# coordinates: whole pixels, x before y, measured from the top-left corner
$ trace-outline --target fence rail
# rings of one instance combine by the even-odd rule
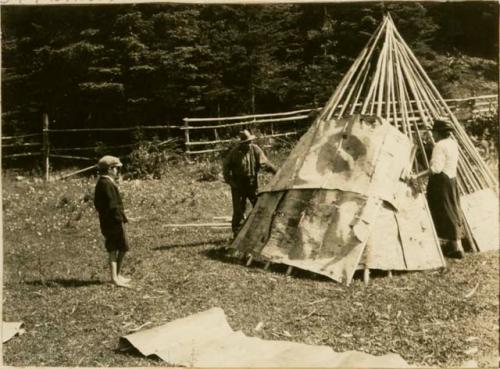
[[[162,126],[137,126],[131,127],[109,128],[89,128],[67,129],[48,129],[49,132],[67,133],[72,132],[107,132],[128,131],[151,130],[177,129],[181,126],[169,125]]]
[[[266,139],[283,136],[291,136],[303,132],[305,127],[310,123],[310,113],[314,110],[320,111],[321,107],[316,109],[304,109],[281,113],[240,116],[217,118],[184,118],[182,128],[184,135],[185,152],[190,155],[224,151],[229,143],[234,142],[234,129],[239,128],[250,128],[254,130],[265,126],[270,128],[259,133],[259,138]],[[498,95],[483,95],[473,97],[457,99],[449,99],[445,100],[452,110],[463,120],[467,120],[483,114],[498,110]],[[409,114],[418,112],[416,100],[410,100]],[[287,123],[293,123],[294,127],[287,131],[283,132],[281,126]],[[214,139],[206,140],[207,131]],[[202,149],[190,150],[195,147],[206,146]],[[278,133],[273,132],[276,128],[281,132]],[[413,121],[420,118],[408,118]],[[220,138],[225,135],[230,137]]]
[[[100,145],[77,147],[51,147],[50,138],[52,134],[71,133],[123,132],[146,131],[173,131],[184,137],[182,141],[185,153],[191,155],[222,152],[227,149],[228,145],[235,142],[236,133],[243,128],[250,129],[262,139],[274,139],[299,135],[307,129],[311,122],[311,112],[320,111],[321,107],[314,109],[303,109],[278,113],[223,117],[184,118],[182,124],[178,125],[167,124],[163,125],[105,128],[54,129],[49,127],[48,115],[44,114],[42,132],[8,136],[2,136],[2,158],[6,159],[11,158],[34,157],[43,156],[46,179],[48,179],[51,158],[85,161],[93,161],[95,157],[84,156],[86,152],[91,155],[104,150],[109,151],[137,147],[139,142],[117,145]],[[466,98],[445,100],[460,121],[468,120],[480,115],[498,111],[498,95],[483,95]],[[156,148],[177,140],[170,137],[168,139],[156,144]],[[41,145],[41,150],[33,152],[23,152],[28,148],[35,148]],[[418,102],[411,100],[409,114]],[[16,148],[24,151],[11,153],[7,151]]]

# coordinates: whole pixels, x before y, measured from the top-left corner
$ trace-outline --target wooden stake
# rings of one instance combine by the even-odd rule
[[[189,122],[187,118],[183,118],[183,124],[185,139],[185,150],[189,155],[189,144],[190,140],[189,133]]]
[[[264,267],[264,270],[268,270],[268,269],[270,266],[271,262],[269,261],[267,261]]]
[[[367,285],[369,284],[370,276],[370,272],[369,268],[365,267],[364,270],[363,281],[364,279],[364,284]]]
[[[252,264],[253,258],[252,254],[251,256],[250,254],[246,263],[247,268],[248,267]]]
[[[43,146],[42,151],[43,155],[44,177],[45,181],[49,181],[50,177],[50,169],[49,156],[50,150],[49,127],[49,118],[47,113],[43,113],[43,128],[42,132],[43,136]]]
[[[290,276],[293,270],[293,266],[288,266],[286,273],[286,276]]]

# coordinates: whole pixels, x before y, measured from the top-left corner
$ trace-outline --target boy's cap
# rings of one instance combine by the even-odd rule
[[[239,133],[240,141],[241,142],[248,142],[256,139],[256,136],[252,134],[247,130],[244,130]]]
[[[105,170],[109,168],[116,167],[122,167],[123,165],[119,159],[119,158],[109,155],[105,155],[107,156],[104,156],[98,161],[97,166],[99,170]]]

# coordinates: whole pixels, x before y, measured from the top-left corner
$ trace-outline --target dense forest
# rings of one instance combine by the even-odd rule
[[[5,135],[40,131],[42,112],[47,112],[56,127],[118,127],[134,125],[177,124],[186,116],[224,116],[251,113],[264,113],[319,106],[325,103],[343,74],[363,47],[386,11],[390,12],[399,30],[445,97],[455,97],[461,93],[459,86],[471,72],[475,81],[496,81],[498,46],[498,2],[487,2],[373,3],[352,3],[237,5],[174,4],[170,3],[60,6],[2,6],[2,128]],[[473,85],[466,93],[475,92]]]

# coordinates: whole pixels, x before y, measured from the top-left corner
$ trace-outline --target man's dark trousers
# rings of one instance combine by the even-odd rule
[[[235,186],[231,186],[232,202],[233,207],[232,228],[233,234],[236,236],[240,228],[241,224],[243,220],[246,207],[246,203],[247,199],[251,202],[252,206],[255,206],[257,199],[257,180],[246,180],[244,181],[238,181],[239,183]]]

